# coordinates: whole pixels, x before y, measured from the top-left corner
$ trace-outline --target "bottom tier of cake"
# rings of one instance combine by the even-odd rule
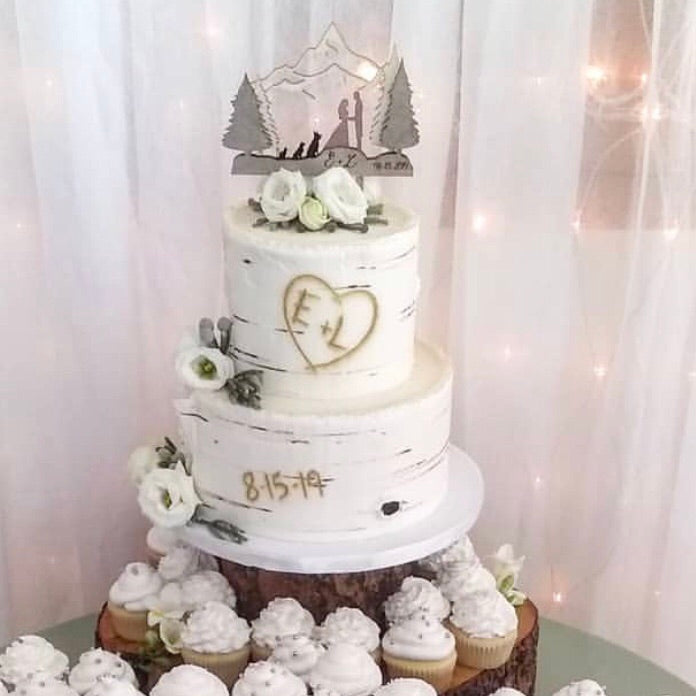
[[[538,632],[538,613],[534,604],[527,600],[518,610],[519,624],[517,641],[509,660],[499,668],[480,671],[456,665],[450,688],[445,692],[446,696],[487,696],[503,686],[515,688],[528,696],[533,696],[536,676]],[[165,657],[150,658],[140,644],[129,642],[119,637],[114,630],[105,604],[99,616],[95,634],[95,645],[109,651],[118,653],[132,665],[139,680],[141,688],[146,694],[163,673],[182,662],[176,654]]]

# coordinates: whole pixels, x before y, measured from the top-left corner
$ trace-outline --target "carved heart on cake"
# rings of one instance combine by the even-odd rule
[[[376,324],[378,313],[378,305],[375,296],[366,289],[337,290],[318,276],[306,274],[294,277],[286,288],[283,300],[284,319],[290,336],[301,355],[312,369],[332,365],[354,353],[368,340]]]

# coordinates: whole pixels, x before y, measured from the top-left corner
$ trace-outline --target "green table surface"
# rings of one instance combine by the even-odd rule
[[[605,686],[609,696],[696,696],[696,690],[684,682],[655,665],[631,652],[604,640],[557,622],[542,618],[540,622],[540,635],[536,695],[549,696],[562,686],[572,681],[590,677]],[[91,615],[55,626],[42,632],[43,636],[69,655],[72,664],[82,652],[92,647],[96,616]]]

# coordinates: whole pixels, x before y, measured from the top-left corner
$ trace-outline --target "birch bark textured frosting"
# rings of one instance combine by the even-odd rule
[[[418,225],[413,215],[396,207],[386,207],[384,214],[391,224],[371,227],[365,235],[348,230],[299,234],[294,231],[253,228],[254,213],[246,206],[230,209],[226,214],[225,249],[226,289],[233,322],[233,355],[238,370],[263,369],[265,393],[293,398],[331,399],[369,394],[393,387],[406,379],[412,369],[416,302],[418,291],[417,266]]]

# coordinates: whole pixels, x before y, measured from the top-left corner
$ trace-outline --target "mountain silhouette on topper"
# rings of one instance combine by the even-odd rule
[[[412,165],[402,150],[418,143],[418,131],[411,99],[412,94],[404,66],[394,49],[384,66],[351,49],[335,25],[330,24],[317,44],[305,49],[296,61],[282,64],[264,77],[251,81],[245,75],[234,102],[234,109],[222,142],[227,148],[244,151],[234,159],[232,174],[264,175],[282,167],[314,175],[331,166],[345,166],[357,177],[374,175],[393,176],[412,176]],[[269,148],[274,148],[275,155],[267,154]]]

